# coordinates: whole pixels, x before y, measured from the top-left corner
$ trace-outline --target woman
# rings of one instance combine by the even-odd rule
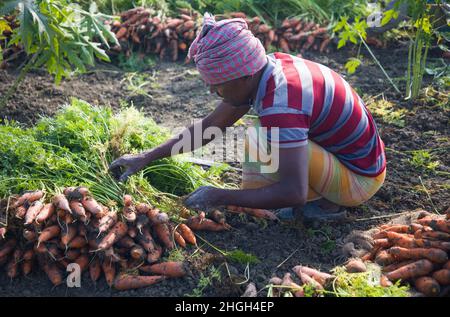
[[[374,121],[358,95],[341,76],[324,66],[304,59],[281,53],[267,55],[260,41],[252,35],[243,19],[231,19],[218,22],[206,13],[202,30],[189,49],[189,57],[193,58],[203,79],[223,100],[214,111],[198,124],[202,131],[210,127],[218,127],[223,130],[231,126],[253,107],[259,118],[255,124],[268,129],[267,134],[261,133],[250,135],[246,141],[246,158],[254,160],[243,164],[243,182],[241,190],[226,190],[207,186],[199,188],[186,199],[186,206],[205,210],[215,206],[232,205],[255,208],[280,209],[279,216],[283,218],[291,218],[295,215],[311,219],[328,219],[342,214],[342,207],[359,205],[374,195],[382,185],[385,177],[385,164],[384,146],[379,136]],[[132,174],[137,172],[153,161],[171,155],[173,146],[181,141],[193,143],[194,125],[187,129],[190,134],[183,133],[156,148],[137,155],[125,155],[112,163],[111,168],[125,167],[125,171],[121,177],[122,181]],[[265,138],[269,139],[272,153],[277,152],[278,169],[272,173],[261,173],[262,162],[255,162],[254,151],[255,144]],[[213,139],[205,139],[192,149],[205,145]],[[182,135],[192,135],[189,141]]]

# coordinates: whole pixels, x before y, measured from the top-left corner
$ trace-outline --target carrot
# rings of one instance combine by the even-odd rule
[[[14,249],[17,243],[18,242],[14,239],[11,239],[4,243],[0,248],[0,258],[4,257],[10,254]]]
[[[178,231],[174,230],[173,229],[174,239],[179,246],[183,248],[187,247],[186,246],[186,242],[182,236]]]
[[[61,241],[66,248],[70,242],[71,241],[76,237],[77,233],[77,228],[75,225],[71,224],[67,226],[67,230],[66,228],[63,228],[63,232],[61,236]]]
[[[297,275],[300,279],[301,277],[300,273],[303,273],[311,277],[315,280],[322,285],[324,285],[328,279],[332,278],[333,276],[327,273],[321,272],[312,268],[311,268],[304,266],[298,265],[293,268],[293,270]]]
[[[366,272],[367,270],[366,265],[359,259],[351,259],[345,266],[347,272],[349,273],[353,273]]]
[[[164,223],[160,224],[156,224],[153,226],[154,232],[160,241],[161,242],[163,243],[166,248],[170,250],[174,248],[174,244],[171,238],[171,234],[168,225]]]
[[[62,194],[57,194],[59,195],[54,196],[52,200],[53,203],[57,209],[60,209],[65,211],[71,214],[72,212],[71,207],[70,209],[69,203],[66,197]]]
[[[102,269],[105,275],[105,277],[107,284],[111,287],[113,285],[116,273],[115,265],[111,260],[107,258],[102,263]]]
[[[116,33],[116,38],[119,39],[123,38],[126,34],[128,30],[126,27],[122,26]]]
[[[101,212],[102,212],[103,208],[94,198],[90,197],[84,197],[82,201],[81,202],[84,209],[95,215]]]
[[[24,206],[20,206],[18,207],[17,207],[15,215],[16,218],[23,219],[26,214],[27,210],[28,209]]]
[[[397,269],[391,272],[386,273],[386,277],[390,280],[393,281],[401,279],[402,280],[409,280],[407,279],[423,276],[429,274],[433,269],[433,264],[430,260],[422,259],[409,264],[408,264]]]
[[[86,212],[83,206],[80,202],[76,201],[72,201],[69,203],[70,209],[71,207],[72,212],[77,218],[86,217]]]
[[[146,256],[146,254],[143,248],[139,245],[136,245],[130,250],[130,254],[132,258],[137,260],[144,259]]]
[[[59,285],[63,283],[63,277],[62,273],[54,263],[45,263],[41,265],[44,271],[47,275],[49,279],[52,283],[55,286]]]
[[[125,236],[117,242],[117,245],[121,247],[130,249],[131,248],[135,246],[136,244],[132,238],[128,236]]]
[[[111,247],[115,243],[119,240],[126,235],[128,228],[126,224],[122,222],[117,222],[114,226],[103,239],[100,243],[99,246],[98,250],[105,250]]]
[[[24,275],[25,276],[31,273],[33,265],[33,261],[31,260],[24,260],[22,263],[21,268]]]
[[[5,239],[5,236],[7,232],[7,228],[6,227],[2,227],[1,229],[0,227],[0,237],[1,239]]]
[[[387,238],[382,238],[380,239],[375,239],[373,243],[374,245],[375,246],[383,248],[388,248],[393,245],[391,243]]]
[[[71,240],[68,244],[68,248],[80,249],[87,245],[87,241],[86,241],[85,237],[79,236],[77,236]]]
[[[75,263],[79,265],[81,273],[82,272],[83,272],[88,268],[89,264],[89,258],[87,254],[81,254],[75,261]]]
[[[113,211],[109,211],[104,217],[100,219],[99,228],[99,234],[100,234],[107,231],[110,228],[117,222],[117,213]]]
[[[380,277],[380,286],[384,287],[388,287],[393,285],[394,284],[390,281],[389,280],[386,276],[382,274]]]
[[[314,279],[305,273],[301,272],[298,273],[300,274],[298,274],[303,284],[312,286],[314,288],[318,290],[323,290],[323,286],[318,282]]]
[[[181,235],[186,242],[192,244],[192,245],[196,245],[196,239],[195,235],[192,231],[187,225],[183,224],[179,224],[177,228],[177,230]]]
[[[114,282],[114,288],[118,290],[127,290],[141,288],[150,286],[159,282],[165,279],[165,277],[163,276],[140,276],[124,275],[120,275]]]
[[[95,257],[91,262],[89,266],[89,274],[92,281],[95,282],[99,279],[102,271],[102,269],[100,261],[98,257]]]
[[[437,241],[424,239],[415,239],[415,242],[418,247],[432,248],[436,248],[441,249],[445,251],[450,251],[450,242]]]
[[[450,234],[450,221],[444,219],[426,218],[428,217],[418,220],[420,224],[430,226],[433,230],[440,231]]]
[[[278,217],[272,212],[268,210],[264,209],[250,208],[244,207],[244,212],[252,216],[257,218],[261,218],[271,220],[278,220]]]
[[[28,191],[18,198],[11,207],[15,209],[22,205],[26,203],[26,202],[31,203],[40,199],[44,196],[44,192],[40,190],[36,191]]]
[[[16,278],[18,276],[19,272],[18,268],[18,264],[15,260],[14,258],[11,258],[6,267],[6,271],[7,275],[10,279]]]
[[[208,217],[214,221],[221,224],[225,224],[226,220],[225,215],[223,213],[216,209],[209,213],[208,212]]]
[[[65,257],[65,258],[71,261],[75,261],[80,255],[81,253],[81,249],[70,249],[66,252]]]
[[[408,233],[414,233],[419,230],[423,228],[423,226],[421,224],[413,223],[409,226],[408,231]]]
[[[385,266],[382,268],[382,272],[390,272],[395,270],[401,267],[411,263],[415,262],[415,260],[405,260],[407,261],[398,262]]]
[[[284,277],[283,277],[281,285],[289,287],[295,289],[299,290],[303,288],[302,287],[295,283],[291,277],[291,273],[285,273]]]
[[[37,216],[35,220],[38,224],[43,222],[50,218],[53,214],[55,212],[55,208],[53,204],[52,203],[48,203],[47,205],[46,203]]]
[[[440,287],[438,282],[433,278],[424,276],[425,277],[420,277],[416,279],[415,278],[414,284],[415,288],[420,292],[427,296],[437,296],[440,292]]]
[[[383,228],[384,231],[387,231],[401,233],[408,233],[409,231],[409,226],[407,225],[393,225]]]
[[[437,231],[433,231],[425,232],[421,230],[419,230],[415,232],[414,237],[417,239],[428,239],[433,240],[450,241],[450,234],[443,232]]]
[[[43,242],[47,241],[59,235],[61,230],[60,231],[60,227],[58,225],[54,225],[54,226],[47,227],[47,228],[43,230],[39,236],[38,241],[38,245]]]
[[[143,227],[147,225],[149,223],[149,219],[146,214],[138,214],[136,221],[136,229],[140,232],[142,232]]]
[[[407,235],[389,231],[387,232],[386,233],[387,238],[392,244],[405,248],[412,248],[416,247],[416,245],[414,241],[414,238]]]
[[[33,249],[29,249],[25,251],[24,250],[23,256],[23,260],[27,261],[32,260],[34,256],[34,252]]]
[[[187,273],[186,264],[183,262],[161,262],[163,263],[154,264],[149,267],[149,272],[155,274],[161,275],[172,278],[182,277],[186,275]]]
[[[148,205],[144,203],[140,203],[135,206],[135,208],[137,213],[140,214],[146,214],[152,209],[151,206]]]
[[[35,219],[44,206],[40,201],[36,201],[32,203],[32,204],[28,209],[25,216],[25,225],[29,225],[32,224]]]
[[[197,216],[195,217],[190,217],[187,222],[186,224],[189,228],[193,230],[216,231],[220,231],[229,230],[230,226],[227,224],[219,224],[209,219],[203,219],[202,221],[201,217]]]
[[[445,286],[450,285],[450,269],[442,269],[433,273],[433,277],[441,286]]]
[[[394,257],[385,250],[382,250],[378,252],[375,258],[375,262],[380,265],[388,265],[393,263],[397,260]]]
[[[417,260],[422,259],[427,259],[435,263],[444,263],[449,260],[446,252],[442,250],[433,248],[416,248],[410,249],[399,247],[391,247],[388,251],[394,258],[398,260],[417,259]]]
[[[372,238],[375,239],[383,239],[387,238],[387,232],[382,230],[372,235]]]
[[[134,211],[134,207],[130,205],[131,206],[125,206],[122,210],[122,214],[125,219],[129,222],[133,222],[136,221],[137,215],[136,217],[136,212]]]

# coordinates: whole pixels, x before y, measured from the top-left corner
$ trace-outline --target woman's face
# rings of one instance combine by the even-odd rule
[[[210,85],[210,93],[217,93],[217,95],[223,99],[223,101],[237,107],[246,105],[246,106],[250,104],[251,95],[250,82],[250,77],[245,77],[232,80],[225,83],[214,85]]]

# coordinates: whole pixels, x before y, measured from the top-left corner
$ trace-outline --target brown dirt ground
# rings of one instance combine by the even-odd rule
[[[391,216],[418,208],[441,212],[449,206],[450,196],[449,185],[450,155],[448,95],[436,95],[410,103],[403,100],[402,95],[395,93],[377,66],[367,57],[368,63],[360,67],[354,75],[346,77],[349,81],[365,99],[369,96],[377,96],[393,102],[396,108],[406,110],[405,126],[401,128],[385,122],[383,117],[374,115],[385,144],[388,164],[385,184],[371,200],[361,206],[348,209],[352,221],[338,224],[321,224],[320,229],[293,227],[272,223],[264,223],[251,218],[232,216],[228,220],[234,229],[224,233],[205,233],[199,235],[218,248],[229,251],[239,249],[258,257],[259,263],[249,265],[249,281],[255,282],[258,289],[262,289],[273,274],[281,275],[299,263],[326,270],[347,260],[341,256],[340,246],[344,237],[355,229],[365,230],[378,224],[389,220]],[[0,118],[14,119],[25,124],[33,124],[41,115],[53,115],[57,108],[74,96],[95,104],[110,104],[115,110],[119,109],[121,100],[132,102],[159,123],[169,127],[189,124],[192,120],[201,118],[213,110],[218,99],[210,94],[193,67],[170,63],[161,63],[145,74],[154,80],[145,88],[147,96],[131,96],[124,83],[120,81],[128,75],[112,67],[103,65],[92,72],[64,82],[59,86],[53,85],[51,77],[39,71],[29,74],[6,108],[2,109]],[[199,289],[200,272],[193,269],[193,275],[182,279],[169,280],[153,287],[120,293],[109,288],[102,278],[95,286],[85,275],[80,289],[69,289],[64,285],[54,288],[42,273],[34,273],[29,277],[9,281],[4,274],[0,274],[0,296],[183,296]],[[227,262],[228,270],[220,257],[209,257],[201,251],[201,256],[196,259],[197,267],[219,267],[222,273],[222,280],[206,287],[201,293],[205,296],[240,296],[247,285],[232,283],[227,271],[234,277],[234,282],[245,281],[245,264]],[[403,46],[375,52],[388,73],[400,78],[405,73],[407,52]],[[342,73],[349,52],[334,52],[327,55],[304,55],[309,59],[322,63]],[[439,161],[439,165],[434,171],[411,165],[412,151],[426,149],[432,153],[434,161]],[[0,94],[4,93],[17,74],[11,71],[0,71]],[[199,243],[204,252],[218,253],[206,244]],[[229,172],[227,178],[238,182],[241,175]],[[439,103],[448,103],[445,109]],[[201,272],[208,277],[208,270]]]

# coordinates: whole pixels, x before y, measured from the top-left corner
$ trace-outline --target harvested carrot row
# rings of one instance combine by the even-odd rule
[[[435,263],[444,263],[449,260],[447,254],[444,250],[429,248],[416,248],[410,249],[398,247],[393,247],[388,250],[390,255],[391,255],[396,259],[400,260],[417,259],[423,259],[425,258]]]
[[[406,265],[395,270],[391,272],[386,273],[386,276],[389,280],[394,281],[401,279],[402,280],[409,280],[407,279],[423,276],[429,274],[433,269],[433,264],[430,260],[422,259]]]
[[[44,192],[39,190],[37,191],[30,191],[26,192],[21,196],[20,196],[17,200],[11,207],[13,208],[17,208],[22,205],[26,203],[26,202],[31,203],[40,199],[44,196]]]

